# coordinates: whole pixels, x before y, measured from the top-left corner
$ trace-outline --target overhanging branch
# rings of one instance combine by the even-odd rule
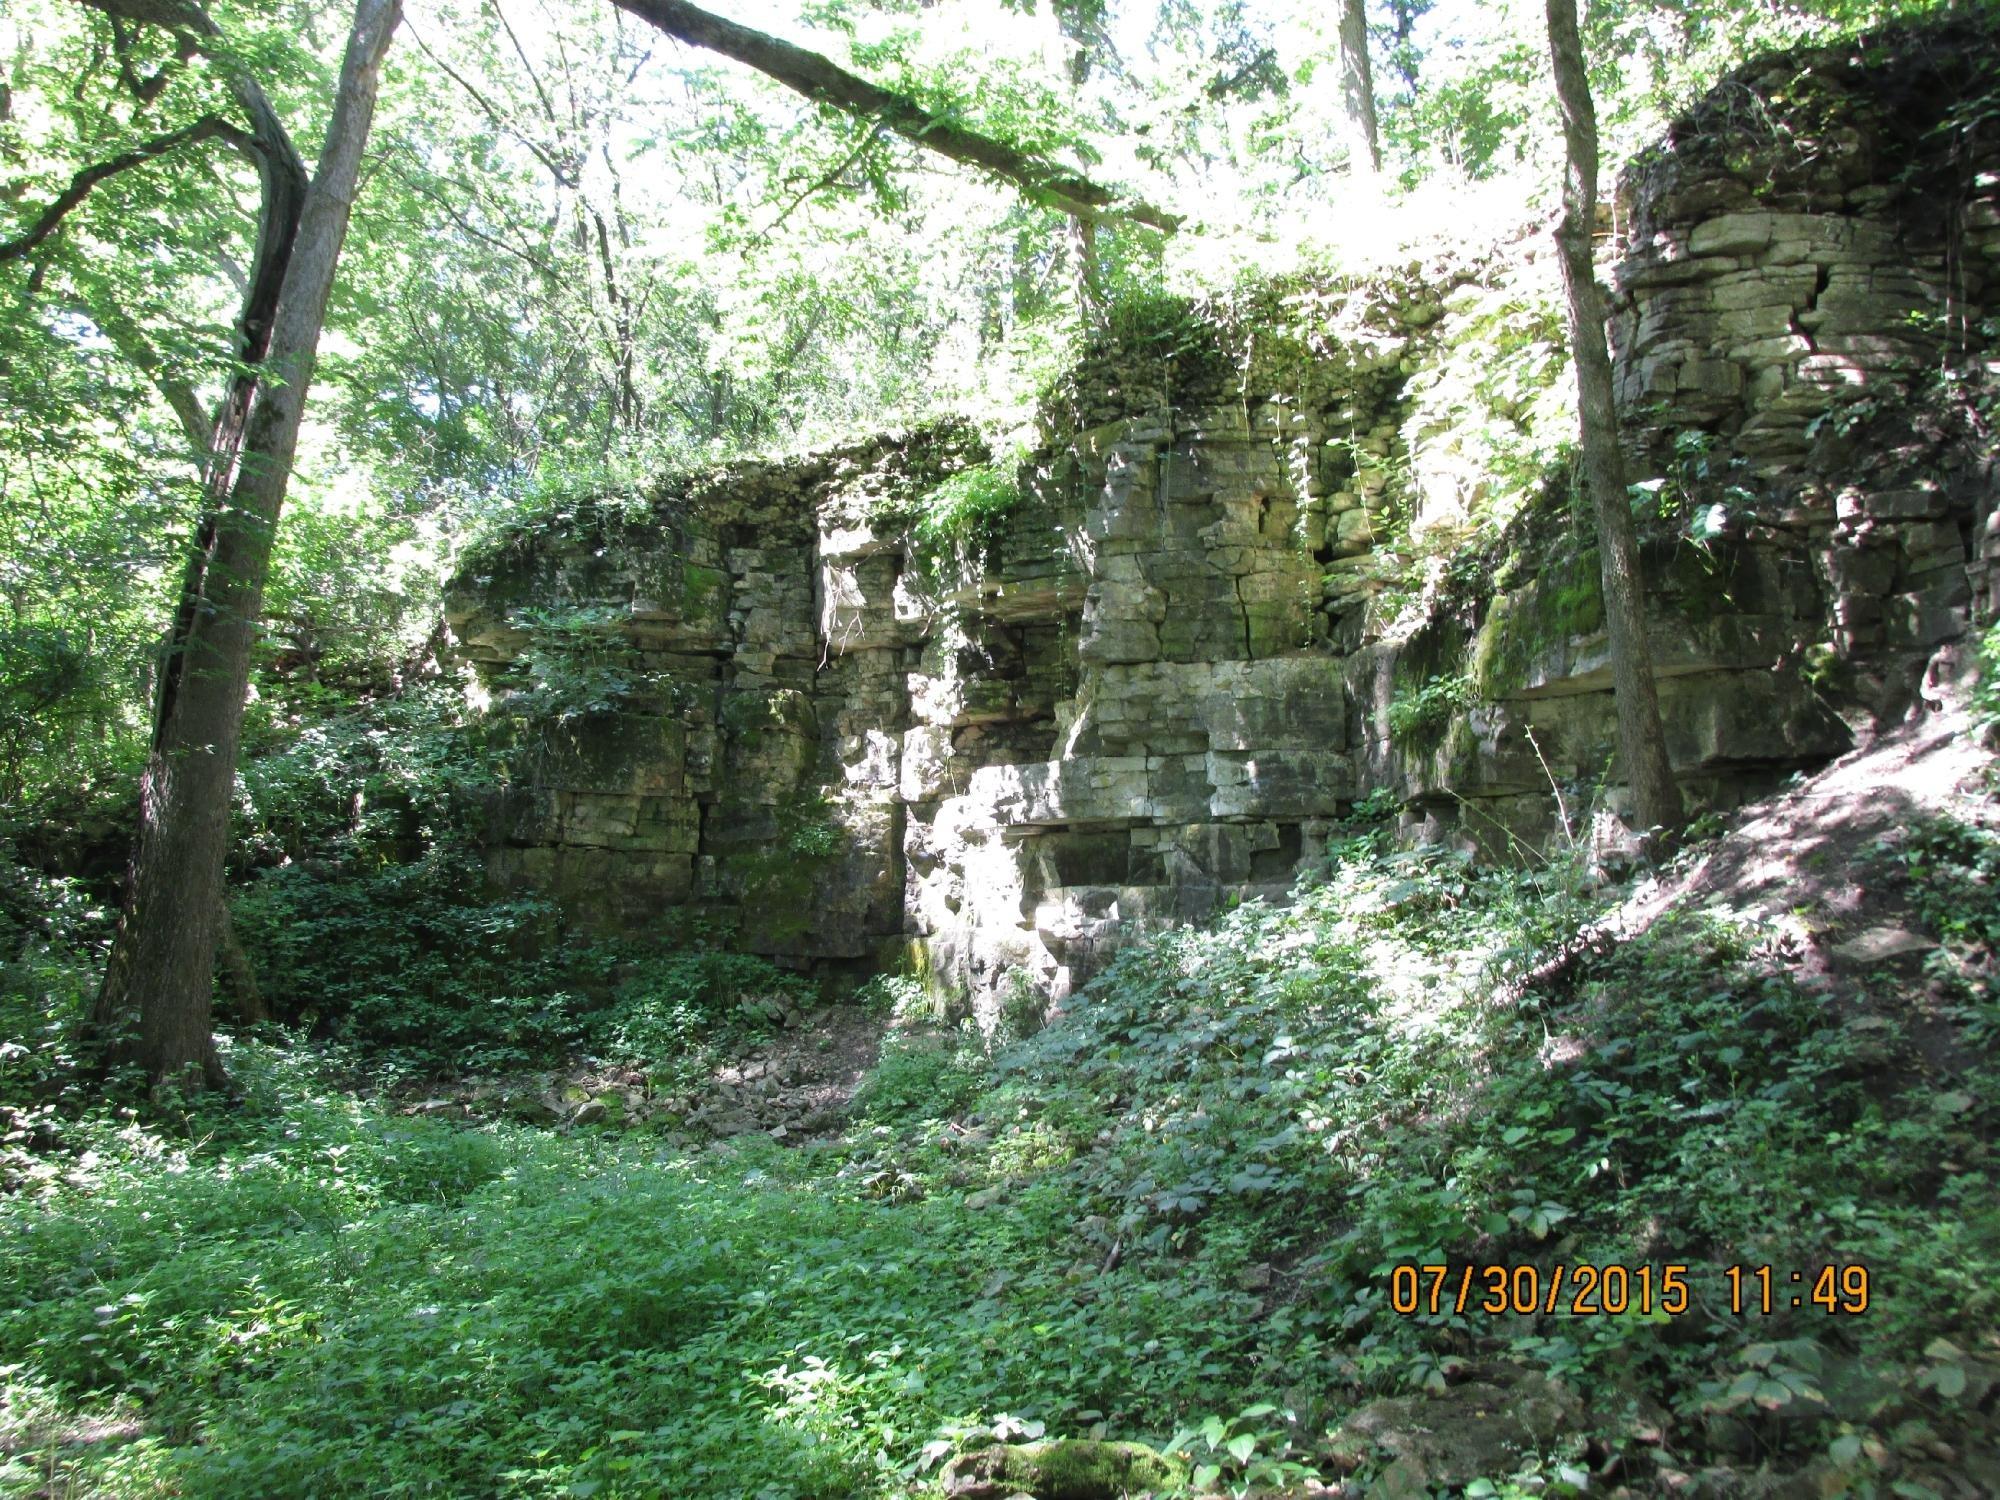
[[[718,53],[755,69],[809,99],[877,123],[927,149],[1010,181],[1034,199],[1083,220],[1128,220],[1172,233],[1180,218],[1143,202],[1129,199],[1069,169],[1039,159],[842,68],[825,56],[731,21],[682,0],[612,0],[616,6],[686,44]]]
[[[67,188],[47,206],[23,234],[0,243],[0,261],[18,259],[30,253],[56,231],[68,214],[82,204],[97,185],[118,174],[143,166],[186,145],[213,138],[223,138],[241,147],[249,144],[247,134],[217,116],[206,115],[180,129],[156,136],[125,152],[76,172]]]

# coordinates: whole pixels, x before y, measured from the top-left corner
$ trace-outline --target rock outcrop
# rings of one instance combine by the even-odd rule
[[[987,1015],[1064,996],[1137,929],[1198,919],[1226,901],[1282,894],[1370,793],[1393,798],[1411,837],[1452,839],[1488,853],[1615,828],[1610,680],[1591,550],[1562,505],[1563,472],[1505,473],[1561,405],[1552,264],[1527,238],[1483,260],[1349,286],[1280,287],[1226,316],[1166,308],[1095,347],[1046,407],[1044,443],[1012,477],[1022,494],[1001,521],[946,544],[913,520],[942,479],[986,458],[973,434],[948,427],[783,464],[744,464],[671,485],[644,506],[597,506],[569,525],[529,528],[467,567],[448,597],[451,627],[519,737],[517,785],[494,814],[493,877],[551,891],[586,920],[670,937],[687,921],[730,919],[743,946],[805,964],[916,965]],[[1994,384],[1983,323],[2000,270],[2000,149],[1968,109],[1945,171],[1932,160],[1994,37],[1968,24],[1751,68],[1729,80],[1625,181],[1613,331],[1630,444],[1647,494],[1651,637],[1674,764],[1698,801],[1729,807],[1915,709],[1963,664],[1967,630],[1992,615],[1996,477],[1984,403]]]

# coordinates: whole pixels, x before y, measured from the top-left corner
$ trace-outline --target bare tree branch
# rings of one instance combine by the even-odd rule
[[[544,116],[553,124],[556,118],[554,109],[538,75],[527,53],[496,0],[489,6],[519,59],[541,104]]]
[[[1179,218],[1145,203],[1129,199],[1069,169],[1036,158],[842,68],[824,56],[703,10],[685,0],[612,0],[616,6],[686,44],[718,53],[759,71],[814,102],[875,121],[931,151],[984,170],[1016,185],[1033,199],[1083,220],[1130,220],[1170,233],[1179,226]]]
[[[178,70],[196,55],[197,48],[193,39],[185,36],[178,38],[175,58],[162,63],[149,77],[140,77],[133,60],[131,39],[119,17],[113,16],[111,20],[114,52],[118,60],[120,79],[143,107],[153,103],[172,80]]]
[[[836,166],[803,189],[783,208],[766,228],[754,237],[753,244],[765,244],[802,204],[815,195],[838,184],[847,172],[881,136],[882,126],[864,124],[856,145]]]
[[[405,169],[394,160],[394,154],[416,155],[406,144],[400,143],[384,154],[387,169],[409,191],[425,199],[447,215],[462,232],[518,260],[538,275],[547,278],[557,275],[555,266],[529,248],[523,248],[477,226],[469,217],[469,203],[477,198],[471,184],[454,182],[452,186],[464,188],[468,195],[468,209],[460,209],[436,186],[419,161],[417,170]]]
[[[412,25],[406,28],[418,49],[471,98],[494,126],[515,138],[550,172],[560,186],[574,190],[579,186],[578,173],[551,149],[532,139],[512,124],[508,115],[473,83],[450,65],[424,41]],[[540,95],[540,86],[537,80],[536,89]]]

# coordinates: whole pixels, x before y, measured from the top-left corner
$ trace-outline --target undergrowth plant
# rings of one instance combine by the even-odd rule
[[[771,1012],[811,1001],[812,987],[798,975],[785,973],[766,959],[722,949],[699,947],[642,960],[620,985],[610,1005],[590,1019],[590,1035],[597,1050],[612,1059],[644,1066],[655,1085],[681,1088],[699,1083],[721,1062],[767,1035],[773,1027]]]
[[[1023,498],[1018,472],[1028,456],[1024,447],[1004,449],[992,462],[968,467],[946,478],[917,501],[913,532],[920,543],[932,547],[974,547],[988,540]]]
[[[1476,691],[1469,677],[1460,673],[1433,675],[1418,687],[1399,690],[1387,708],[1387,720],[1392,738],[1403,745],[1434,740],[1448,725],[1453,716],[1476,701]]]
[[[887,1496],[930,1493],[955,1447],[1027,1435],[1133,1438],[1180,1449],[1207,1485],[1234,1493],[1330,1473],[1342,1418],[1378,1396],[1448,1397],[1458,1382],[1512,1370],[1560,1382],[1632,1474],[1660,1460],[1644,1429],[1711,1463],[1810,1467],[1859,1494],[1905,1481],[1936,1443],[1977,1444],[2000,1274],[1992,1137],[2000,1103],[1990,1035],[1957,1021],[1949,1088],[1923,1073],[1875,1005],[1833,1005],[1765,924],[1717,910],[1674,911],[1604,955],[1574,940],[1598,909],[1561,867],[1491,871],[1445,851],[1395,849],[1385,826],[1353,820],[1287,907],[1257,903],[1129,947],[1044,1030],[994,1053],[947,1038],[893,1046],[857,1096],[847,1133],[790,1150],[760,1136],[663,1151],[654,1137],[406,1117],[351,1091],[308,1050],[239,1042],[228,1059],[246,1097],[162,1120],[105,1102],[71,1108],[63,1139],[0,1207],[0,1245],[15,1293],[0,1310],[0,1366],[27,1436],[11,1441],[8,1481],[98,1493]],[[1685,1268],[1687,1308],[1610,1316],[1393,1307],[1398,1267],[1530,1267],[1541,1277],[1580,1264]],[[764,973],[715,955],[632,972],[596,1035],[635,1060],[704,1044]],[[1970,974],[1991,955],[1993,894],[1980,839],[1948,830],[1909,846],[1899,874]],[[1877,1295],[1865,1316],[1731,1306],[1727,1267],[1867,1267]],[[1562,1493],[1579,1485],[1581,1430],[1543,1452],[1493,1452],[1466,1494]],[[123,1420],[131,1441],[69,1444],[64,1435]]]

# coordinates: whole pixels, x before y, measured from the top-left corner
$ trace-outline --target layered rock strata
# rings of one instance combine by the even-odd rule
[[[1196,337],[1129,336],[1093,350],[1046,409],[1046,441],[1017,474],[1023,497],[999,527],[957,548],[927,543],[909,520],[942,478],[984,457],[970,433],[946,429],[681,481],[635,513],[601,505],[578,524],[525,531],[454,581],[450,625],[520,737],[517,786],[496,813],[491,872],[501,884],[549,890],[582,919],[670,939],[698,921],[731,920],[741,945],[806,965],[911,962],[985,1015],[1067,994],[1134,933],[1286,890],[1365,795],[1387,789],[1411,835],[1496,853],[1588,833],[1617,807],[1609,668],[1590,549],[1551,503],[1482,542],[1477,522],[1492,485],[1440,392],[1526,432],[1526,400],[1463,368],[1489,348],[1496,302],[1534,308],[1520,264],[1498,260],[1352,286],[1274,290],[1259,313]],[[1649,527],[1650,632],[1673,762],[1699,803],[1726,808],[1912,710],[1963,662],[1967,631],[1993,614],[1996,476],[1985,420],[1984,318],[2000,259],[2000,153],[1974,129],[1941,177],[1924,164],[1953,106],[1951,49],[1835,50],[1738,74],[1624,182],[1613,333],[1632,456],[1670,520]],[[1736,130],[1730,100],[1760,99],[1771,128]]]

